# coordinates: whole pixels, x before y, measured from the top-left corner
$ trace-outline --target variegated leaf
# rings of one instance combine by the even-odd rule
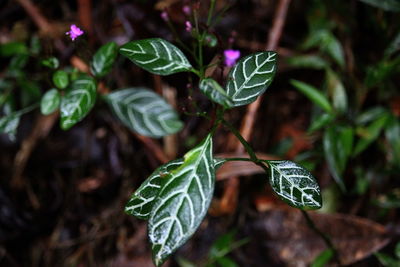
[[[159,266],[165,261],[167,257],[187,241],[194,233],[199,226],[207,211],[212,198],[215,180],[215,172],[214,163],[212,155],[212,138],[209,134],[202,143],[187,153],[184,158],[184,163],[179,167],[171,172],[165,181],[165,183],[156,199],[150,215],[149,224],[149,237],[152,244],[153,258],[156,265]]]
[[[214,79],[210,78],[206,78],[201,81],[199,85],[200,91],[201,91],[211,100],[225,107],[226,108],[230,108],[234,106],[233,103],[230,98],[225,91]]]
[[[306,210],[313,209],[318,209],[322,207],[322,200],[319,186],[315,179],[309,171],[293,162],[285,160],[279,160],[275,161],[265,161],[269,165],[270,173],[269,181],[273,189],[283,201],[294,207]]]
[[[226,86],[227,95],[231,98],[235,106],[240,106],[248,104],[255,101],[257,97],[265,91],[271,83],[276,71],[276,53],[271,51],[260,52],[249,55],[241,59],[230,72],[228,76],[228,82]]]
[[[192,67],[188,60],[179,48],[167,41],[159,38],[154,38],[150,39],[147,39],[129,42],[124,45],[119,49],[120,53],[128,58],[138,66],[152,73],[160,75],[168,75],[180,72],[190,71]]]
[[[182,159],[176,159],[178,160],[171,161],[161,166],[154,171],[141,185],[135,192],[130,199],[126,205],[125,210],[126,213],[141,219],[148,219],[156,197],[160,191],[162,182],[163,179],[168,176],[169,172],[175,169],[181,165],[185,161]]]
[[[173,170],[183,164],[184,160],[181,158],[169,162],[161,166],[154,171],[141,185],[135,192],[131,197],[125,207],[125,212],[130,215],[134,216],[140,219],[148,219],[156,197],[160,191],[163,179]],[[216,171],[221,165],[227,161],[225,159],[215,158],[214,161],[214,167]]]
[[[87,115],[94,105],[96,100],[96,84],[93,78],[86,75],[81,75],[78,79],[74,80],[70,88],[64,96],[62,97],[60,109],[61,113],[60,115],[61,119],[60,123],[62,129],[67,130],[80,121]]]
[[[91,63],[91,72],[97,77],[102,77],[106,75],[111,69],[116,58],[118,54],[118,48],[117,44],[113,42],[109,42],[98,49],[98,50],[93,57],[93,59]]]
[[[162,97],[146,88],[129,88],[113,92],[105,96],[105,98],[113,111],[120,120],[129,128],[142,135],[156,138],[176,133],[183,127],[183,123],[179,119],[177,114],[174,110]]]
[[[59,108],[59,107],[61,100],[61,96],[59,92],[55,89],[53,88],[45,93],[42,97],[41,102],[41,107],[40,105],[41,111],[41,113],[44,115],[48,115],[52,113]]]

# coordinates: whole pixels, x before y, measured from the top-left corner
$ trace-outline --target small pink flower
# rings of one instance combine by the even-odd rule
[[[231,67],[235,64],[237,60],[240,56],[240,51],[238,50],[233,50],[229,49],[224,51],[225,63],[226,66]]]
[[[166,22],[169,21],[169,17],[167,12],[165,11],[164,10],[161,14],[161,18]]]
[[[70,31],[66,32],[66,35],[69,35],[73,42],[77,37],[78,37],[84,34],[84,31],[83,31],[74,24],[70,26]]]
[[[182,10],[185,15],[189,16],[191,14],[191,10],[190,6],[186,5],[184,6],[183,6]]]
[[[191,32],[192,28],[193,28],[190,22],[191,21],[187,21],[185,22],[186,30],[187,32]]]

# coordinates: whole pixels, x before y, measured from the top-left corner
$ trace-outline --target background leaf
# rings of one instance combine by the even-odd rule
[[[214,79],[210,78],[206,78],[201,81],[199,87],[201,92],[202,92],[211,100],[221,105],[226,108],[230,108],[234,106],[232,101],[225,91]]]
[[[346,91],[344,87],[337,74],[333,72],[334,71],[328,69],[326,72],[326,80],[328,92],[332,99],[332,103],[335,110],[341,113],[343,113],[347,111],[348,104],[346,103],[348,102],[347,97]]]
[[[356,156],[365,150],[372,142],[378,138],[382,130],[385,126],[389,118],[389,114],[385,113],[380,117],[376,119],[376,120],[366,127],[364,128],[358,127],[357,132],[361,137],[357,142],[354,151],[353,156]]]
[[[370,5],[376,7],[380,8],[386,11],[400,12],[400,2],[397,0],[359,0]]]
[[[347,190],[342,176],[348,160],[352,145],[353,141],[353,134],[352,130],[345,127],[341,128],[336,126],[333,126],[326,129],[324,133],[323,140],[323,145],[325,157],[328,164],[328,167],[332,176],[343,192]]]
[[[59,108],[61,100],[61,96],[57,90],[58,89],[51,89],[44,94],[41,100],[41,104],[40,109],[41,107],[41,113],[44,115],[48,115],[52,113],[57,109]]]
[[[276,161],[266,161],[269,166],[270,172],[269,181],[273,190],[281,199],[290,205],[302,209],[318,209],[322,207],[322,200],[319,186],[312,174],[307,170],[293,162],[284,160],[278,160]]]
[[[96,84],[93,78],[86,75],[82,75],[76,80],[72,82],[71,87],[62,98],[61,103],[60,109],[61,113],[60,115],[61,119],[60,123],[62,129],[67,130],[80,121],[87,115],[94,105],[96,100]]]
[[[109,42],[98,49],[98,50],[93,57],[93,59],[91,63],[91,72],[97,77],[102,77],[106,75],[111,69],[116,58],[118,54],[118,48],[117,44],[113,42]]]
[[[53,82],[56,87],[60,89],[64,89],[68,86],[69,80],[68,75],[65,71],[59,70],[55,72],[54,71],[52,78]]]
[[[161,191],[157,197],[149,221],[149,237],[152,244],[153,256],[153,260],[158,267],[165,261],[167,257],[187,241],[199,226],[207,211],[212,198],[215,180],[215,172],[212,154],[212,138],[209,134],[202,143],[187,153],[184,158],[184,163],[167,177]]]
[[[15,140],[15,137],[18,125],[19,125],[20,117],[18,114],[11,114],[0,118],[0,133],[8,134],[8,135],[11,140]]]
[[[322,94],[319,90],[312,86],[303,82],[296,80],[291,80],[290,83],[302,93],[307,97],[315,104],[321,108],[325,111],[329,113],[331,113],[333,109],[327,98]]]
[[[227,94],[233,102],[233,106],[240,106],[248,104],[255,101],[258,96],[265,92],[265,91],[271,83],[274,77],[276,70],[276,59],[277,61],[276,53],[271,51],[261,52],[252,54],[240,59],[238,63],[232,68],[228,76],[228,81],[226,87]]]
[[[45,59],[41,61],[41,64],[44,66],[48,67],[52,69],[57,69],[59,67],[59,63],[58,59],[54,57],[50,57],[50,58]]]
[[[181,50],[167,41],[159,38],[154,38],[150,39],[146,39],[127,43],[120,48],[119,52],[140,67],[152,73],[160,75],[168,75],[180,72],[190,71],[192,67],[188,60]]]
[[[105,98],[113,111],[123,124],[141,135],[152,137],[160,137],[176,133],[183,128],[183,124],[179,119],[177,114],[169,104],[161,97],[148,89],[142,88],[128,88],[113,92],[105,96]]]
[[[287,63],[292,66],[298,68],[304,68],[319,69],[323,69],[325,68],[329,65],[324,59],[317,55],[300,55],[298,56],[294,56],[287,58]]]

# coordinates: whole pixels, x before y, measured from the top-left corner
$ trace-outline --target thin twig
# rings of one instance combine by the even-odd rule
[[[333,257],[336,263],[340,266],[341,266],[340,259],[339,259],[337,250],[334,245],[329,236],[324,233],[316,226],[314,222],[305,210],[301,210],[303,217],[304,217],[309,228],[313,231],[319,236],[320,236],[322,240],[323,240],[327,247],[333,251]]]

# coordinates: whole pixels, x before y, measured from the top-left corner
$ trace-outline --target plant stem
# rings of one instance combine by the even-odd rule
[[[216,0],[211,0],[210,9],[209,7],[207,22],[207,26],[209,26],[211,22],[213,13],[215,6],[215,4]]]
[[[340,259],[338,258],[338,254],[336,249],[331,240],[329,236],[324,233],[319,229],[317,227],[314,222],[305,210],[301,210],[302,214],[306,221],[309,228],[322,238],[328,248],[332,250],[334,254],[334,259],[341,267]]]
[[[261,161],[257,158],[257,157],[254,151],[251,147],[249,143],[245,140],[237,129],[231,124],[225,120],[223,119],[221,119],[221,121],[237,138],[242,144],[246,150],[250,157],[251,161],[252,161],[257,164]]]

